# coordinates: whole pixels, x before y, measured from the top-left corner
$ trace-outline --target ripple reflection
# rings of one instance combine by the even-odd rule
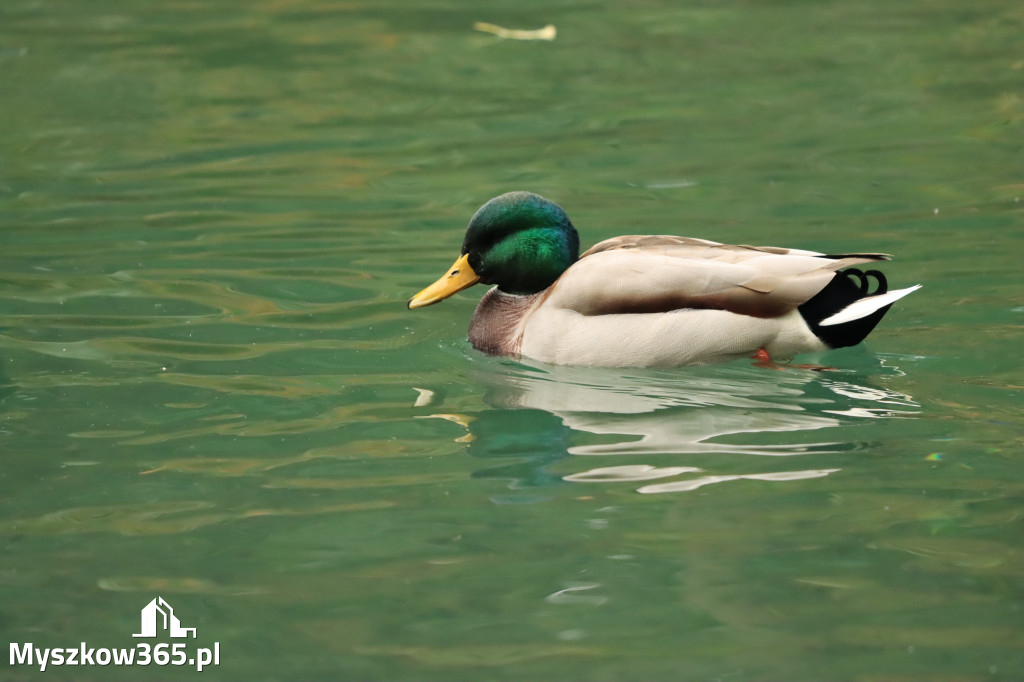
[[[646,461],[582,469],[561,475],[558,480],[579,484],[645,483],[635,490],[644,494],[693,491],[715,483],[745,480],[781,482],[826,477],[844,468],[834,458],[866,447],[865,435],[858,427],[866,419],[914,418],[920,406],[909,395],[881,386],[878,379],[856,373],[822,374],[799,370],[769,371],[743,366],[640,371],[508,365],[506,372],[480,372],[476,378],[487,386],[486,402],[499,414],[484,414],[470,422],[471,455],[489,457],[543,441],[545,454],[532,457],[531,461],[489,470],[488,475],[514,475],[535,485],[551,482],[550,470],[567,455],[642,458]],[[784,458],[815,456],[812,467],[774,467],[767,458]],[[898,368],[874,365],[873,372],[899,376]],[[524,410],[521,420],[513,411]]]

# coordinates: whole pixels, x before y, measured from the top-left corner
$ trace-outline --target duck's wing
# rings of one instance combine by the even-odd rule
[[[733,245],[697,238],[668,235],[625,235],[607,239],[596,244],[582,254],[581,258],[600,252],[621,249],[635,249],[639,248],[669,251],[682,247],[693,247],[696,253],[703,247],[713,247],[717,250],[749,255],[750,251],[780,255],[796,255],[820,257],[833,259],[854,258],[863,259],[859,262],[865,262],[892,259],[890,254],[876,253],[825,254],[813,251],[781,247],[767,246]]]
[[[570,309],[584,315],[598,315],[632,313],[663,313],[683,309],[718,309],[761,318],[781,316],[809,300],[832,280],[836,271],[858,264],[889,259],[886,254],[870,253],[830,255],[795,249],[721,244],[702,239],[657,235],[629,235],[606,240],[589,249],[549,290],[545,304]]]

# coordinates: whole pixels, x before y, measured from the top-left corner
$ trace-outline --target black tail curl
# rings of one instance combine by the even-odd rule
[[[873,329],[892,305],[885,306],[865,317],[836,325],[821,326],[821,322],[856,301],[867,297],[886,293],[888,289],[887,279],[883,273],[874,269],[865,271],[855,268],[847,268],[837,273],[827,286],[812,298],[797,308],[814,334],[832,349],[855,345],[863,340]],[[871,292],[871,279],[875,279],[875,289]]]
[[[888,289],[887,279],[883,273],[877,270],[873,270],[862,271],[856,268],[849,268],[840,272],[841,274],[858,279],[861,296],[859,298],[886,293]],[[875,291],[869,293],[871,277],[875,278],[877,285]]]

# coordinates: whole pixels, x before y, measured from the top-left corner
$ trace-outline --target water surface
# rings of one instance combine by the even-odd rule
[[[0,627],[7,641],[49,646],[133,647],[141,607],[160,594],[205,646],[220,642],[221,665],[204,671],[148,667],[148,679],[299,680],[1024,680],[1021,525],[1022,333],[1024,7],[1006,2],[541,3],[165,2],[10,0],[0,7],[0,539]],[[665,233],[829,251],[876,250],[898,255],[886,271],[893,286],[926,285],[896,306],[864,346],[802,359],[836,366],[835,372],[767,371],[742,362],[708,368],[615,371],[542,367],[478,355],[464,339],[478,290],[414,313],[404,303],[456,257],[467,218],[491,195],[528,188],[563,204],[588,245],[620,233]],[[43,673],[5,666],[0,679],[139,679],[140,669],[52,667]],[[554,42],[509,41],[471,30],[475,20],[524,29],[556,24]]]

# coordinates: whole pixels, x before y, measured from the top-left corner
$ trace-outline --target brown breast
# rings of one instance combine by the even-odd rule
[[[469,339],[475,348],[487,354],[518,357],[521,351],[523,328],[521,322],[530,309],[545,292],[526,296],[507,294],[494,287],[484,295],[477,307],[470,325]]]

